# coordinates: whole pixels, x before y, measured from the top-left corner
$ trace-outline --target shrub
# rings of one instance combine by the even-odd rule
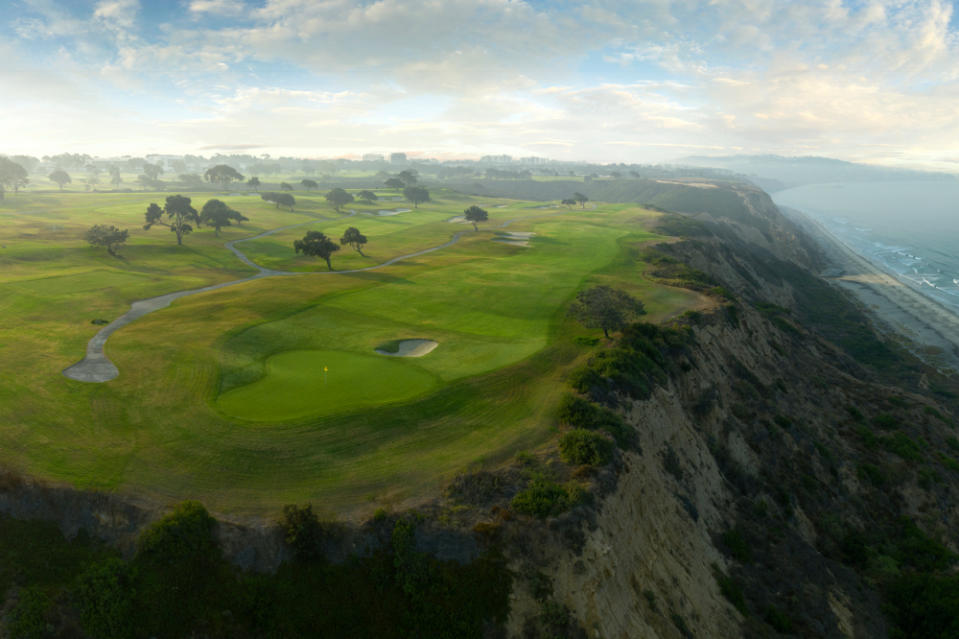
[[[540,476],[532,478],[526,489],[515,495],[511,502],[512,508],[518,512],[540,518],[544,518],[558,515],[567,510],[573,505],[573,500],[568,490],[563,486]]]
[[[853,405],[847,406],[847,411],[850,415],[855,421],[860,421],[860,422],[864,420],[864,415],[857,407]]]
[[[893,453],[906,460],[915,461],[921,459],[921,448],[918,443],[902,432],[896,432],[893,436],[884,438],[881,440],[884,448],[888,451]]]
[[[607,464],[612,456],[613,445],[611,441],[599,434],[585,429],[573,429],[565,433],[561,438],[559,444],[561,456],[566,463],[577,465],[584,464],[599,466]]]
[[[793,624],[791,618],[785,613],[774,606],[770,604],[767,608],[764,615],[764,620],[774,629],[779,633],[788,634],[792,632],[793,628]]]
[[[728,550],[730,555],[742,563],[749,563],[752,559],[751,549],[740,529],[734,528],[723,533],[721,538],[723,543]]]
[[[321,526],[316,515],[312,510],[312,504],[301,507],[294,505],[286,505],[283,509],[283,518],[281,522],[281,527],[284,532],[284,539],[286,543],[294,552],[297,558],[308,560],[321,556],[321,549],[322,533]]]
[[[887,480],[886,476],[878,466],[868,463],[861,463],[857,469],[857,473],[860,479],[868,482],[877,487],[881,487],[885,485]]]
[[[149,527],[138,539],[138,551],[133,562],[136,569],[136,611],[137,633],[146,636],[186,636],[219,604],[218,599],[227,595],[223,585],[230,582],[228,570],[214,534],[216,523],[203,506],[196,502],[184,502],[176,507],[173,512]]]
[[[6,627],[9,637],[20,639],[43,639],[50,636],[47,626],[47,617],[54,602],[45,590],[36,585],[20,589],[16,605],[6,615]]]
[[[940,458],[941,463],[947,468],[955,472],[959,472],[959,461],[953,458],[941,453]]]
[[[873,422],[877,427],[889,430],[898,428],[900,424],[899,420],[894,416],[887,413],[884,413],[877,416],[873,419]]]
[[[561,399],[559,411],[559,418],[561,422],[574,428],[593,430],[603,430],[609,433],[616,441],[619,446],[626,448],[635,443],[635,433],[619,416],[606,408],[572,394],[567,394]]]
[[[92,637],[107,639],[122,639],[135,636],[135,572],[131,565],[119,558],[111,558],[101,563],[94,564],[79,576],[73,592],[84,630]]]
[[[138,539],[138,559],[153,559],[161,563],[183,561],[195,558],[208,558],[215,554],[220,555],[213,535],[216,521],[199,502],[187,501],[176,506],[174,511],[149,527]]]
[[[748,614],[745,598],[740,584],[732,577],[728,576],[721,572],[718,567],[714,566],[714,576],[722,594],[738,611],[744,615]]]

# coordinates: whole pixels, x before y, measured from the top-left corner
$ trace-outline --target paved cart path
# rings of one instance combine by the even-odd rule
[[[399,262],[446,248],[458,242],[465,231],[456,233],[445,243],[408,254],[402,255],[372,266],[350,270],[303,272],[284,271],[265,268],[248,258],[236,245],[290,229],[317,223],[325,220],[313,220],[266,231],[250,237],[230,241],[223,244],[243,263],[257,270],[257,274],[244,278],[198,288],[174,292],[133,302],[129,311],[106,325],[88,342],[85,357],[62,371],[66,377],[79,381],[94,383],[102,383],[116,378],[120,372],[104,353],[104,347],[109,337],[119,329],[150,313],[167,307],[175,300],[185,297],[225,288],[268,277],[344,275],[380,269]],[[498,227],[505,228],[514,222],[546,217],[550,215],[536,215],[507,220]],[[356,215],[356,211],[352,209],[347,217]]]

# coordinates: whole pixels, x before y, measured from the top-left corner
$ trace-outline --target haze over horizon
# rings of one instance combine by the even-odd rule
[[[830,156],[844,160],[959,171],[959,123],[954,104],[959,92],[959,21],[953,4],[936,0],[796,3],[755,0],[734,1],[546,2],[535,0],[382,0],[374,2],[287,0],[184,0],[179,2],[14,0],[0,29],[0,84],[9,98],[0,103],[2,153],[48,154],[69,151],[102,155],[239,152],[321,157],[402,151],[447,159],[497,153],[601,162],[663,162],[684,156],[753,153]]]

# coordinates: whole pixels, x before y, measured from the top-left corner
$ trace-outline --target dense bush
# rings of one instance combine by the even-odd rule
[[[620,447],[627,448],[635,443],[635,431],[624,422],[620,416],[608,409],[578,396],[571,394],[567,394],[561,399],[558,414],[560,422],[574,428],[592,430],[602,430],[610,434]]]
[[[570,384],[578,391],[598,401],[614,402],[616,393],[624,394],[637,399],[647,399],[656,385],[665,383],[670,362],[681,355],[692,336],[692,332],[687,328],[662,327],[646,323],[635,323],[624,329],[617,347],[601,351],[591,358],[586,366],[571,375]]]
[[[29,586],[19,591],[16,605],[7,613],[6,628],[9,637],[13,639],[44,639],[51,634],[48,629],[48,618],[53,602],[46,590],[38,586]]]
[[[123,639],[134,636],[137,626],[135,622],[135,590],[136,576],[133,567],[128,563],[118,558],[112,558],[93,565],[80,575],[74,588],[73,593],[83,627],[90,636],[99,639]]]
[[[933,575],[925,573],[913,573],[903,575],[893,580],[885,591],[888,613],[895,626],[891,636],[898,639],[914,638],[933,639],[955,639],[959,635],[959,576],[953,574],[947,575]]]
[[[202,559],[218,553],[214,533],[216,521],[199,502],[188,501],[177,505],[173,512],[153,524],[142,533],[138,541],[137,559],[160,563],[171,562],[179,560]]]
[[[187,502],[142,533],[135,558],[127,562],[82,538],[67,542],[52,524],[32,522],[28,526],[0,517],[0,576],[17,569],[25,587],[9,589],[18,599],[8,601],[3,622],[11,637],[87,636],[93,639],[142,637],[273,638],[319,636],[381,639],[415,637],[476,638],[503,622],[508,614],[512,578],[501,555],[492,550],[467,563],[441,561],[416,549],[416,518],[400,519],[382,547],[338,564],[297,559],[283,564],[275,574],[242,573],[222,559],[212,518],[201,505]],[[21,558],[37,554],[60,562],[52,569],[36,570]],[[286,509],[308,529],[312,527],[311,511],[305,508]],[[33,532],[32,538],[18,533],[20,527]]]
[[[573,429],[563,434],[559,442],[560,452],[563,460],[567,463],[577,465],[583,464],[601,466],[609,462],[612,456],[613,444],[610,440],[595,432],[583,429]]]
[[[512,508],[518,512],[540,518],[544,518],[558,515],[567,510],[578,501],[577,496],[564,486],[540,476],[535,476],[524,490],[516,494],[511,502]]]
[[[312,504],[301,507],[294,505],[284,506],[281,527],[284,532],[284,540],[299,559],[314,559],[319,557],[321,551],[322,531],[320,523],[312,508]]]

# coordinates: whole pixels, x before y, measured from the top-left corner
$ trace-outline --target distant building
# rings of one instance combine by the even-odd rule
[[[404,153],[397,152],[390,154],[390,163],[395,164],[407,163],[407,155]]]
[[[540,165],[549,163],[551,161],[547,158],[531,156],[527,157],[520,158],[519,163],[527,165]]]
[[[384,157],[382,154],[368,153],[362,156],[362,160],[366,162],[380,162],[384,161]]]
[[[513,161],[512,156],[503,154],[505,155],[491,155],[483,156],[480,161],[483,163],[494,163],[498,164],[507,163],[512,163]]]

